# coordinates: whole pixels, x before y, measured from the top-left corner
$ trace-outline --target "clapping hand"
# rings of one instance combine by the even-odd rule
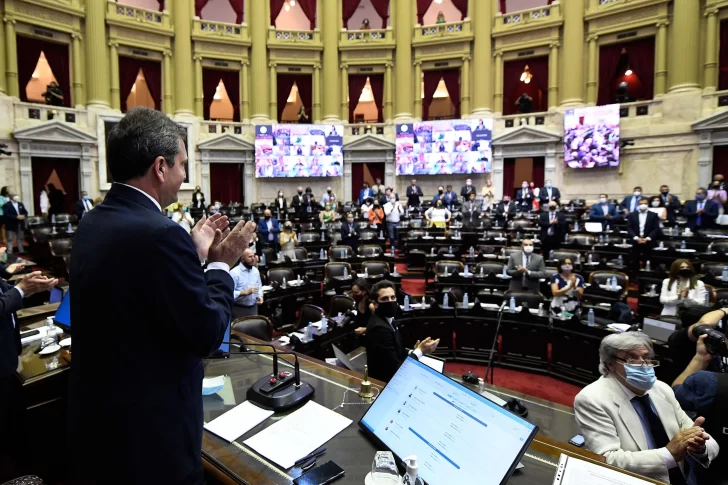
[[[240,221],[231,231],[228,227],[224,232],[219,229],[215,230],[214,237],[209,247],[208,258],[208,262],[221,262],[226,263],[231,267],[237,263],[242,256],[243,251],[249,247],[251,241],[255,238],[257,226],[253,221]]]
[[[27,297],[36,293],[50,290],[53,287],[57,285],[58,279],[48,277],[41,275],[41,272],[37,271],[24,276],[18,283],[17,287],[22,291],[24,296]]]
[[[433,340],[428,336],[424,341],[417,341],[415,345],[415,349],[420,349],[423,354],[429,354],[435,351],[441,339]]]
[[[203,216],[192,229],[190,234],[197,250],[200,259],[207,260],[210,247],[218,230],[220,230],[224,238],[229,232],[229,221],[227,216],[217,213],[208,218]]]

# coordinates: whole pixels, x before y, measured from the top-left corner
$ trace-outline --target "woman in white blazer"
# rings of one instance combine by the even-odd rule
[[[660,296],[660,301],[663,306],[662,315],[677,315],[679,306],[701,305],[705,304],[706,289],[702,281],[697,280],[694,268],[690,262],[684,259],[678,259],[671,265],[669,277],[664,280]]]

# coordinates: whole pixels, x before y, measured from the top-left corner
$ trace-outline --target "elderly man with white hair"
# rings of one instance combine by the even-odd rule
[[[584,388],[576,397],[574,407],[577,421],[584,436],[587,449],[605,456],[607,463],[633,472],[673,484],[685,484],[690,468],[698,466],[708,467],[719,451],[718,444],[701,427],[705,418],[699,417],[693,422],[681,408],[668,384],[656,380],[654,369],[659,364],[654,360],[654,352],[650,338],[639,332],[625,332],[604,337],[600,346],[600,379]]]

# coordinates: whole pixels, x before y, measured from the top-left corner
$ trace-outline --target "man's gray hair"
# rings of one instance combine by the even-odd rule
[[[600,360],[599,369],[600,373],[605,376],[609,374],[608,366],[618,360],[617,353],[621,351],[630,352],[644,346],[648,349],[649,353],[648,359],[654,359],[654,349],[650,338],[645,334],[641,332],[623,332],[606,336],[601,342],[599,350],[599,356]]]

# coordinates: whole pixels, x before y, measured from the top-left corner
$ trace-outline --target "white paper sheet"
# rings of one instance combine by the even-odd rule
[[[624,474],[616,470],[604,467],[582,460],[562,454],[560,460],[554,480],[553,485],[648,485],[651,483],[644,480]]]
[[[312,401],[308,403],[288,416],[248,439],[243,443],[261,455],[285,469],[293,467],[295,462],[319,448],[351,424],[351,420]]]
[[[630,329],[631,327],[630,325],[621,323],[612,323],[606,326],[618,332],[624,332]]]
[[[229,442],[232,442],[273,414],[273,411],[264,410],[248,401],[246,401],[239,405],[210,422],[204,425],[204,428]]]

